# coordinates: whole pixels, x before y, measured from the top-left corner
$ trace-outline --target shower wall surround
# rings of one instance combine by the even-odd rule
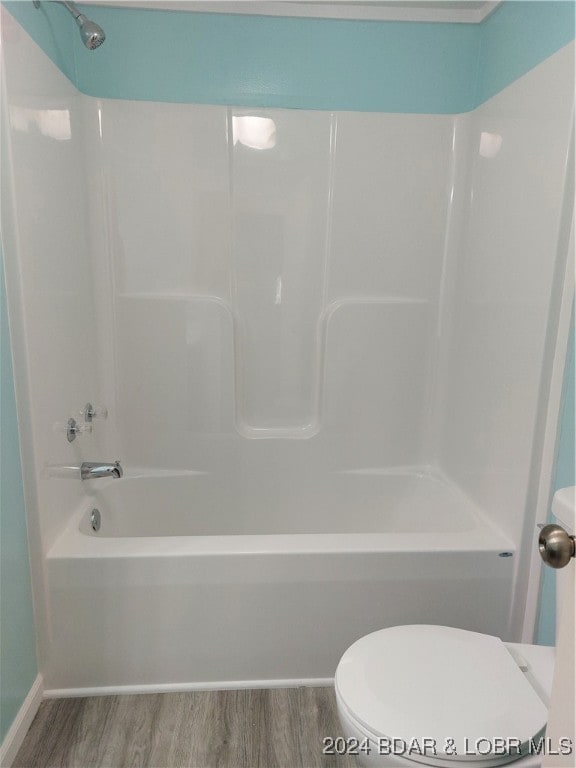
[[[523,495],[531,473],[537,473],[539,457],[533,455],[538,409],[534,407],[546,382],[541,376],[548,323],[557,324],[554,291],[555,267],[564,248],[566,201],[573,194],[571,170],[573,91],[573,45],[567,47],[473,112],[473,147],[466,229],[460,247],[467,257],[459,259],[446,337],[447,361],[444,371],[446,378],[442,386],[445,412],[440,451],[442,466],[462,483],[483,508],[493,510],[507,534],[517,536],[531,501]]]
[[[520,548],[537,515],[529,474],[538,452],[538,419],[546,405],[545,338],[558,319],[558,279],[566,260],[562,212],[570,208],[569,154],[574,95],[572,3],[506,3],[481,25],[370,23],[250,18],[92,7],[89,13],[106,28],[107,43],[93,54],[80,49],[68,16],[54,4],[5,3],[2,25],[11,162],[4,181],[16,208],[8,214],[7,283],[23,300],[14,310],[17,370],[23,372],[26,478],[36,590],[55,612],[41,621],[41,667],[50,669],[53,638],[72,633],[66,593],[54,594],[44,584],[45,555],[63,585],[73,583],[74,558],[54,560],[60,534],[90,490],[57,474],[58,467],[100,458],[121,459],[129,475],[212,474],[219,488],[299,485],[314,490],[338,477],[431,476],[458,486],[518,555],[506,567],[494,632],[519,640],[522,617],[511,605],[523,606],[529,557]],[[107,404],[111,417],[71,445],[54,428],[88,400]],[[343,59],[293,54],[296,30],[309,52],[320,35],[342,43]],[[144,35],[155,35],[163,55],[151,57]],[[265,29],[273,34],[261,51],[255,43]],[[510,24],[517,33],[514,48],[509,43]],[[357,65],[341,70],[354,52]]]
[[[1,110],[5,123],[2,171],[2,229],[15,370],[20,398],[29,400],[29,409],[19,414],[23,456],[23,473],[27,507],[42,506],[41,524],[29,522],[32,561],[38,560],[68,517],[68,509],[79,503],[84,491],[67,477],[54,476],[49,467],[75,464],[79,459],[105,455],[101,432],[95,430],[88,445],[80,439],[69,445],[63,429],[54,429],[80,410],[88,398],[98,402],[100,372],[95,347],[97,343],[95,301],[91,262],[96,256],[89,247],[89,219],[84,194],[86,179],[83,166],[83,98],[7,12],[2,8],[2,36],[7,43],[3,71],[3,95],[7,103]],[[23,302],[9,301],[21,292],[28,298]],[[41,530],[43,541],[37,550],[34,543]],[[9,258],[17,254],[26,253],[26,258]]]
[[[124,453],[132,464],[152,466],[215,468],[221,448],[214,438],[239,433],[245,438],[318,438],[287,449],[295,460],[323,462],[332,469],[418,464],[425,460],[424,432],[428,409],[430,367],[443,258],[444,230],[449,191],[448,169],[455,120],[436,116],[413,117],[408,125],[402,116],[238,109],[171,105],[101,101],[91,107],[100,111],[102,130],[101,154],[92,155],[107,180],[105,197],[113,202],[106,229],[109,233],[115,291],[117,408]],[[389,374],[390,364],[402,372],[402,386]],[[268,142],[269,148],[253,149],[258,141]]]

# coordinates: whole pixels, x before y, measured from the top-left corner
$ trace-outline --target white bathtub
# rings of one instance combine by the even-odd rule
[[[334,473],[307,483],[239,477],[234,480],[209,474],[124,478],[119,481],[93,481],[89,503],[77,511],[49,554],[47,564],[48,591],[51,597],[51,656],[46,686],[53,695],[98,692],[321,683],[331,678],[341,654],[357,637],[384,626],[413,622],[445,624],[507,636],[515,560],[513,547],[454,485],[428,474]],[[92,532],[89,513],[96,506],[103,520],[99,533]]]

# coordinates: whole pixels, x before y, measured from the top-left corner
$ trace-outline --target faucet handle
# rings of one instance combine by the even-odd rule
[[[66,423],[58,422],[53,425],[53,430],[57,433],[65,433],[69,442],[73,442],[78,434],[85,433],[91,433],[93,428],[91,423],[78,423],[75,418],[70,418]]]
[[[91,423],[95,419],[103,419],[107,418],[108,414],[108,409],[102,405],[98,405],[94,406],[89,401],[84,407],[80,413],[80,415],[84,417],[84,422]]]

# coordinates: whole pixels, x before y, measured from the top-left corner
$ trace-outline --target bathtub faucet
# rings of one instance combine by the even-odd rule
[[[83,480],[104,477],[111,477],[119,479],[123,476],[123,471],[119,461],[113,463],[97,462],[82,462],[80,469],[81,479]]]

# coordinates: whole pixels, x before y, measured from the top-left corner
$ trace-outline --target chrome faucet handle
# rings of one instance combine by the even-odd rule
[[[84,407],[80,413],[83,417],[85,422],[90,423],[95,419],[103,419],[107,418],[108,414],[108,410],[105,406],[101,405],[93,405],[89,401]]]
[[[73,442],[80,433],[92,433],[92,423],[78,423],[75,418],[71,418],[65,423],[58,423],[54,424],[54,431],[59,432],[65,432],[68,442]]]

